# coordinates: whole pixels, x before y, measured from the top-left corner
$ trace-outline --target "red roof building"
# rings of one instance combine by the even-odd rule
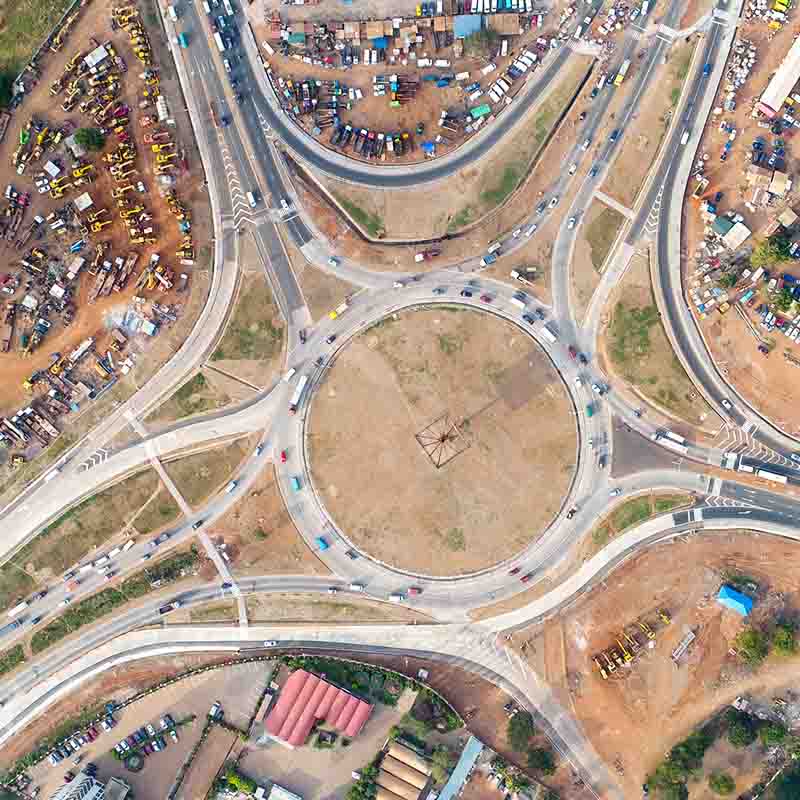
[[[372,712],[373,706],[315,675],[299,668],[290,675],[280,694],[277,702],[265,720],[265,728],[268,733],[293,747],[300,746],[304,744],[316,720],[324,720],[347,738],[354,738],[360,731]]]

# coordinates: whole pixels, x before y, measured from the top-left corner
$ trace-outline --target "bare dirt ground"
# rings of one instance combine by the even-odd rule
[[[513,643],[579,718],[596,749],[608,764],[619,758],[626,773],[621,778],[629,796],[637,796],[644,778],[669,748],[722,705],[745,693],[764,692],[784,684],[797,668],[796,659],[770,658],[760,670],[752,674],[727,652],[742,620],[714,602],[713,597],[727,574],[744,574],[759,584],[753,623],[775,616],[797,593],[800,550],[795,544],[744,532],[710,535],[651,548],[625,564],[572,607],[545,625],[515,633]],[[631,632],[637,620],[646,620],[656,632],[655,647],[639,656],[629,669],[616,671],[619,676],[604,682],[591,659],[601,651],[613,646],[623,626]],[[677,668],[669,655],[690,628],[698,636]],[[668,627],[658,620],[657,610],[667,609],[673,620]]]
[[[483,314],[455,309],[435,309],[388,318],[351,343],[340,356],[317,394],[310,420],[310,452],[315,483],[331,513],[352,541],[378,558],[403,568],[431,574],[455,574],[482,568],[511,556],[533,540],[557,511],[573,474],[576,455],[571,404],[558,377],[536,346],[520,330]],[[470,446],[441,469],[434,467],[435,459],[452,451],[432,449],[433,461],[414,437],[444,414],[461,423],[459,442]],[[434,440],[439,434],[438,425],[428,433]]]
[[[176,459],[165,464],[165,470],[190,506],[196,506],[217,490],[235,475],[239,465],[254,449],[258,437],[254,435],[225,444],[210,450]]]
[[[269,465],[261,473],[246,496],[214,524],[215,539],[224,539],[236,576],[275,574],[328,574],[328,570],[307,546],[295,528],[287,511],[275,481],[274,469]]]
[[[642,103],[623,140],[622,148],[611,170],[600,189],[627,207],[632,208],[647,175],[651,169],[664,136],[669,126],[674,109],[677,105],[698,38],[694,36],[688,43],[684,40],[674,45],[668,52],[668,61],[657,68],[646,101]]]
[[[757,44],[757,60],[746,84],[736,94],[736,111],[713,117],[707,126],[698,151],[698,158],[708,153],[704,175],[711,180],[703,198],[710,199],[719,191],[723,196],[717,207],[718,214],[733,210],[742,215],[745,224],[755,233],[745,246],[755,245],[763,235],[764,226],[785,207],[795,205],[797,200],[796,188],[784,199],[766,207],[744,205],[753,197],[753,189],[746,184],[745,171],[750,161],[750,143],[758,136],[765,136],[770,146],[776,137],[758,126],[758,121],[749,114],[753,104],[763,91],[790,46],[797,31],[796,19],[776,33],[769,30],[765,24],[743,20],[738,35]],[[784,350],[795,358],[800,358],[798,346],[779,333],[765,334],[765,338],[774,340],[777,346],[767,359],[757,349],[758,343],[735,311],[722,315],[715,311],[697,322],[716,364],[747,401],[790,433],[797,434],[798,430],[794,412],[800,392],[800,371],[782,357]],[[690,283],[696,265],[694,255],[702,234],[698,203],[689,196],[697,184],[691,180],[684,203],[683,230],[683,248],[689,258],[684,263],[684,283]],[[785,169],[791,175],[796,173],[800,163],[795,141],[790,130],[785,137],[786,145]],[[737,136],[726,162],[721,163],[718,156],[728,135],[718,128],[723,120],[737,128]],[[776,265],[777,270],[800,276],[794,261]],[[758,301],[773,301],[764,288]],[[744,309],[754,323],[757,319],[753,308]]]
[[[200,752],[190,768],[186,776],[177,796],[177,800],[193,800],[206,797],[217,774],[230,755],[234,748],[238,750],[239,743],[234,732],[215,726],[202,746]]]
[[[530,113],[499,146],[495,148],[475,166],[466,169],[444,182],[417,187],[412,190],[366,191],[345,183],[324,179],[327,189],[338,198],[351,203],[378,221],[389,239],[412,240],[436,238],[475,224],[485,215],[505,203],[520,183],[525,179],[550,130],[588,71],[592,61],[587,57],[576,57],[562,79],[541,102],[532,104]],[[515,211],[494,222],[501,230],[528,208],[521,196],[513,195],[520,198],[514,205]],[[558,137],[571,137],[574,121],[568,116],[562,125]],[[491,223],[487,226],[481,223],[479,237],[492,239],[496,233]],[[558,165],[550,163],[550,175]]]
[[[610,307],[602,323],[600,355],[607,369],[626,382],[628,390],[656,404],[667,417],[673,416],[696,425],[709,425],[716,430],[719,426],[719,421],[698,393],[675,356],[662,326],[651,288],[648,252],[637,251],[622,281],[611,298]]]

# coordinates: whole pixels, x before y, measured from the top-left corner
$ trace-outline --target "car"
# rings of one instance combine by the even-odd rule
[[[137,730],[132,733],[132,736],[136,744],[141,744],[147,740],[147,737],[143,730]]]
[[[619,137],[620,131],[620,129],[614,129],[610,135],[609,140],[611,143],[616,142]]]
[[[584,110],[579,114],[578,121],[583,121],[585,120],[587,116],[587,112]]]
[[[434,295],[444,295],[447,291],[448,290],[444,287],[435,287],[432,291]]]
[[[708,77],[711,73],[712,68],[712,64],[710,63],[706,63],[703,68],[703,75],[704,77]]]
[[[576,217],[573,216],[568,219],[567,226],[567,230],[571,230],[575,227],[576,221]]]
[[[116,577],[118,573],[116,570],[111,570],[105,574],[104,579],[105,581],[109,581]]]
[[[173,729],[169,730],[169,734],[173,741],[177,743],[178,741],[178,737],[177,732]]]
[[[590,98],[592,99],[596,98],[599,92],[599,90],[596,86],[591,90],[590,94]]]
[[[102,719],[104,720],[101,720],[101,727],[102,727],[104,731],[109,731],[111,728],[106,719]]]
[[[143,751],[148,755],[152,754],[154,751],[153,747],[148,741],[143,747]]]
[[[327,264],[332,267],[335,267],[339,265],[340,261],[337,257],[332,256],[327,259]]]
[[[546,204],[542,201],[536,208],[536,213],[539,215],[543,214],[546,208]]]
[[[578,354],[578,360],[580,364],[585,365],[588,363],[588,359],[587,359],[586,355],[581,352],[579,353]]]
[[[529,237],[537,230],[538,226],[536,224],[532,224],[526,229],[525,233],[525,237]]]
[[[577,349],[572,345],[571,344],[568,348],[568,353],[571,359],[575,360],[577,356]]]
[[[163,736],[158,736],[157,740],[161,748],[164,749],[168,746],[167,745],[166,741]]]
[[[203,524],[203,520],[197,520],[192,526],[192,530],[196,530],[200,528]]]
[[[156,730],[152,724],[148,723],[145,727],[146,731],[150,736],[154,736],[156,734]]]
[[[359,554],[354,550],[351,549],[346,551],[346,556],[351,560],[356,560],[359,558]]]
[[[577,512],[577,508],[575,507],[571,507],[567,512],[566,517],[568,520],[573,518]]]
[[[224,68],[227,73],[231,73],[232,69],[229,59],[223,59]]]
[[[603,390],[601,386],[597,383],[592,383],[592,389],[596,394],[601,395],[603,394]]]
[[[569,175],[574,175],[577,170],[577,163],[573,162],[570,166],[568,172]]]
[[[615,488],[610,491],[610,497],[616,497],[620,495],[621,493],[621,489],[619,488]]]
[[[263,646],[266,647],[274,647],[278,644],[277,640],[267,640],[263,642]]]
[[[524,575],[520,578],[521,583],[526,583],[532,578],[534,573],[533,572],[529,572]]]
[[[481,302],[488,304],[493,302],[493,297],[487,294],[482,294],[480,297]]]
[[[160,752],[161,748],[162,749],[158,741],[154,740],[150,743],[150,745],[155,752]]]
[[[522,233],[522,228],[518,228],[513,231],[512,236],[512,237],[516,239],[520,237]]]
[[[125,740],[128,745],[132,748],[136,746],[137,742],[136,737],[132,734],[125,738]]]
[[[243,94],[240,92],[235,92],[234,94],[234,98],[237,103],[237,104],[241,104],[243,102],[244,98]]]
[[[320,536],[315,538],[315,543],[320,551],[324,551],[329,549],[330,545],[325,537]]]
[[[166,721],[168,726],[175,727],[176,724],[175,721],[169,713],[164,714],[164,720]]]
[[[72,603],[72,596],[68,595],[64,597],[64,598],[59,604],[60,607],[64,607]]]
[[[8,295],[13,295],[16,291],[16,289],[8,286],[3,286],[0,290],[4,293]]]
[[[146,561],[150,559],[152,554],[151,553],[147,553],[143,555],[141,559],[142,561]]]
[[[581,376],[577,375],[574,380],[574,382],[577,387],[581,387],[583,384],[583,380]]]
[[[544,311],[542,308],[538,308],[534,310],[537,317],[540,321],[544,321],[544,320],[546,316]]]
[[[337,338],[336,334],[332,334],[325,338],[325,343],[329,345],[333,343],[336,339]]]
[[[535,324],[535,319],[532,314],[524,313],[522,315],[522,320],[531,325]]]
[[[34,626],[41,622],[42,618],[44,618],[40,615],[38,615],[31,619],[30,624],[32,626]]]
[[[582,151],[586,151],[589,147],[591,142],[590,138],[586,138],[588,139],[585,139],[581,147]]]
[[[593,166],[589,171],[588,176],[591,178],[596,177],[598,173],[598,168],[597,166]]]
[[[64,774],[63,778],[65,783],[69,783],[71,781],[75,778],[75,773],[72,771],[68,771],[68,772]]]
[[[234,585],[230,582],[223,582],[221,586],[222,589],[231,589]]]
[[[330,595],[336,595],[338,592],[338,588],[334,587],[329,587],[326,592]]]
[[[560,199],[558,195],[554,195],[556,196],[552,197],[548,205],[549,208],[554,208],[557,206]]]
[[[726,398],[721,399],[721,401],[722,406],[727,410],[730,411],[732,410],[732,405],[730,401]]]
[[[462,289],[460,293],[461,296],[466,298],[470,298],[474,295],[473,294],[470,290],[466,289]]]

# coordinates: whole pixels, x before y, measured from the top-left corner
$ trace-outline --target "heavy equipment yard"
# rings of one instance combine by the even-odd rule
[[[130,372],[147,347],[147,339],[177,320],[182,310],[177,294],[187,288],[195,254],[190,205],[185,199],[191,178],[183,146],[178,142],[172,111],[160,89],[161,75],[138,9],[130,4],[103,9],[102,32],[96,20],[84,19],[94,35],[81,36],[82,20],[69,42],[76,48],[62,64],[53,63],[54,76],[27,102],[1,121],[7,131],[3,157],[9,159],[8,182],[0,199],[0,246],[5,252],[5,265],[0,280],[0,358],[7,381],[0,402],[0,437],[10,448],[9,464],[15,465],[31,458],[58,437],[64,416],[79,411]]]

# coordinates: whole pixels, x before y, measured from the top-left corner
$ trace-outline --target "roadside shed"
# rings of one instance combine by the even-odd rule
[[[790,208],[786,208],[777,218],[778,223],[783,227],[787,229],[791,228],[798,220],[798,215]]]
[[[787,173],[776,170],[773,174],[768,190],[770,194],[779,197],[784,197],[791,189],[791,181]]]
[[[757,107],[759,111],[769,118],[775,118],[800,77],[800,37],[798,37],[774,74],[762,95]]]
[[[750,237],[751,233],[750,229],[741,222],[736,222],[731,228],[723,237],[723,243],[729,250],[737,250]]]
[[[753,603],[752,599],[727,585],[723,585],[718,594],[717,600],[721,605],[734,611],[743,617],[749,615],[753,607]]]

